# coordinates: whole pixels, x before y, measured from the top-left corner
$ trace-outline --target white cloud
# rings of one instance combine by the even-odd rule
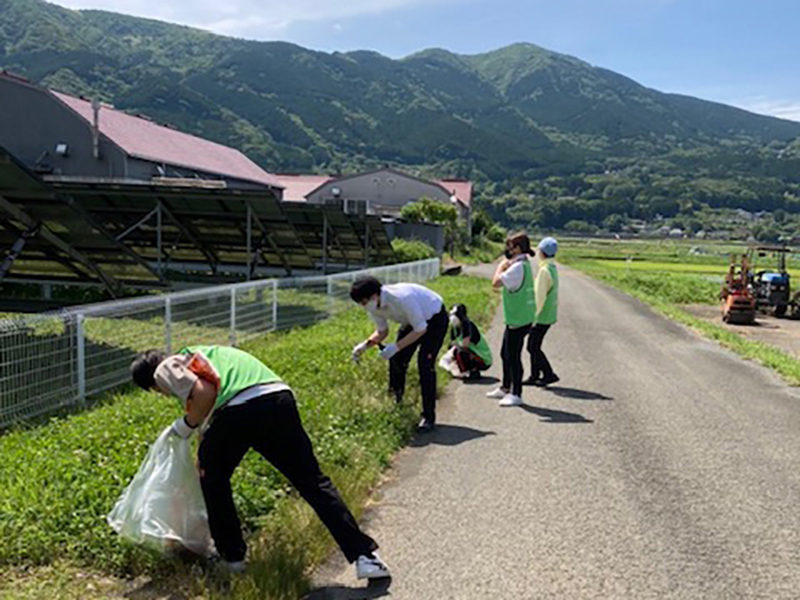
[[[763,96],[759,96],[730,103],[733,105],[746,110],[757,113],[789,120],[800,121],[800,101],[792,100],[776,100]]]
[[[429,5],[433,2],[444,2],[450,0],[349,0],[342,2],[327,0],[270,0],[263,2],[256,0],[174,0],[168,3],[161,0],[55,0],[59,5],[75,9],[97,9],[156,19],[198,27],[222,34],[261,39],[278,35],[295,23],[336,20],[363,15],[376,14],[414,6]]]

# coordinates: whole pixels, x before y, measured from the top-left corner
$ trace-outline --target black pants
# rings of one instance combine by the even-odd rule
[[[513,395],[521,396],[522,392],[522,379],[523,375],[522,358],[522,352],[525,338],[531,329],[529,325],[513,328],[507,326],[504,333],[501,355],[503,363],[503,375],[502,388],[510,391]]]
[[[399,402],[402,398],[405,390],[406,376],[410,362],[415,351],[419,346],[418,363],[423,408],[422,416],[431,422],[435,423],[436,383],[435,361],[442,346],[448,329],[448,318],[444,306],[441,311],[427,322],[427,331],[419,340],[405,348],[390,359],[389,372],[389,387]],[[397,338],[398,342],[413,331],[412,327],[407,325],[400,329]]]
[[[302,425],[292,392],[280,391],[250,401],[243,405],[221,409],[215,416],[200,445],[199,458],[201,473],[201,485],[208,512],[210,529],[218,552],[227,561],[239,561],[244,559],[246,551],[239,520],[233,500],[230,481],[232,474],[248,450],[253,448],[276,467],[294,486],[300,494],[312,507],[335,539],[348,561],[353,562],[361,555],[370,553],[378,547],[374,540],[362,532],[330,479],[322,473],[314,454],[311,443]]]
[[[551,325],[536,324],[532,329],[528,341],[527,348],[531,358],[531,377],[535,379],[542,378],[548,378],[555,374],[547,358],[542,349],[543,340]]]
[[[455,354],[455,358],[459,368],[462,373],[474,371],[482,371],[488,368],[483,359],[470,349],[465,349],[460,347],[456,347]]]

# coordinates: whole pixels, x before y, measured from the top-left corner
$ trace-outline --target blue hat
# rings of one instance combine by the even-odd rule
[[[556,255],[558,247],[558,242],[552,237],[546,237],[541,240],[537,248],[542,251],[545,256],[549,257],[553,257]]]

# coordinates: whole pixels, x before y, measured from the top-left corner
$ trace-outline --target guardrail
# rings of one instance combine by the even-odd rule
[[[267,332],[313,323],[352,306],[348,289],[358,276],[370,274],[386,283],[427,281],[440,273],[439,258],[332,275],[263,280],[70,308],[57,312],[0,320],[0,428],[70,406],[83,404],[88,397],[130,382],[129,366],[136,352],[158,347],[170,352],[190,344],[235,344]]]

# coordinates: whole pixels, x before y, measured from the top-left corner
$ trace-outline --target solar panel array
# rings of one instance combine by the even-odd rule
[[[235,190],[182,182],[164,183],[105,180],[41,180],[0,147],[0,247],[12,249],[0,269],[0,276],[17,280],[101,283],[113,291],[123,284],[167,286],[166,273],[176,271],[202,277],[204,281],[231,281],[232,273],[242,277],[321,270],[331,272],[389,263],[394,256],[380,217],[346,213],[339,207],[282,203],[268,191]]]

